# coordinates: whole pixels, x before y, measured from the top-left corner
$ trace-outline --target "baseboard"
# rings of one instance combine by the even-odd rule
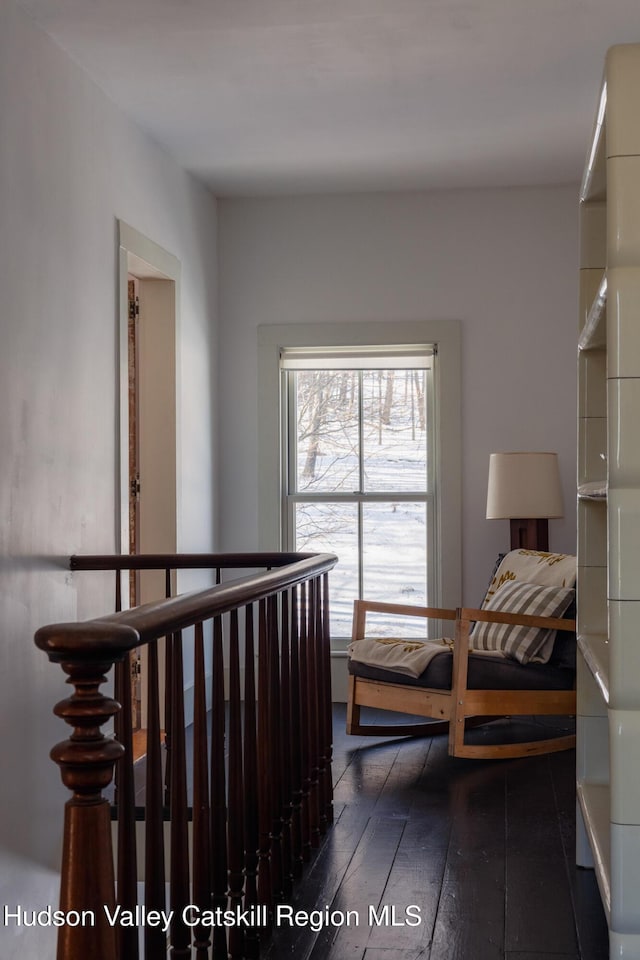
[[[332,703],[347,703],[348,679],[348,671],[347,667],[348,659],[347,651],[342,651],[332,650],[331,656]]]

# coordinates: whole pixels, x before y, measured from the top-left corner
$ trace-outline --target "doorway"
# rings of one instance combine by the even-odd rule
[[[120,553],[177,553],[177,487],[178,483],[177,430],[177,367],[176,356],[180,263],[175,257],[124,223],[119,221],[120,258],[119,262],[120,288]],[[128,586],[123,583],[122,597],[127,597],[130,605],[161,599],[165,594],[164,571],[141,571],[130,576]],[[137,730],[144,730],[146,723],[146,648],[142,648],[131,657],[133,713]]]

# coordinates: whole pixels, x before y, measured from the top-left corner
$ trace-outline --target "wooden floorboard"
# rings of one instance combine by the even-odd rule
[[[517,761],[507,767],[507,854],[505,952],[518,951],[544,955],[555,952],[577,957],[577,943],[572,900],[561,830],[548,757],[544,756]]]
[[[291,902],[298,910],[326,912],[336,920],[313,932],[308,925],[277,929],[263,954],[270,960],[456,960],[608,960],[608,942],[606,926],[593,873],[575,868],[575,756],[572,751],[524,760],[480,761],[449,758],[445,737],[406,739],[347,737],[344,732],[344,706],[336,705],[334,712],[334,744],[335,822],[324,838]],[[487,742],[505,731],[473,732]],[[351,911],[351,923],[339,922]]]
[[[503,955],[505,887],[505,771],[504,764],[455,760],[447,757],[444,762],[442,775],[448,777],[449,789],[447,811],[451,821],[451,833],[440,901],[430,956],[434,960],[462,960],[473,957],[477,960],[500,960]]]

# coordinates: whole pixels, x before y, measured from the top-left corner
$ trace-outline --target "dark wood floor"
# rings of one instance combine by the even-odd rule
[[[606,960],[609,954],[606,925],[593,873],[574,867],[575,809],[574,752],[510,761],[475,761],[448,758],[445,737],[396,740],[345,736],[343,705],[336,705],[334,717],[335,821],[309,865],[291,904],[298,910],[335,911],[333,921],[315,932],[306,924],[279,926],[264,954],[270,960],[417,960]],[[401,923],[419,916],[420,924]],[[487,727],[476,736],[491,737]]]

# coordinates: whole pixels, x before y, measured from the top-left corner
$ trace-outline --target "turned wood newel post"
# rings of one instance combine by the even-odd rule
[[[65,808],[63,851],[61,877],[60,910],[73,919],[59,929],[57,959],[65,960],[118,960],[117,926],[109,922],[108,913],[114,918],[115,890],[109,802],[101,795],[112,779],[115,761],[125,752],[122,745],[110,737],[105,737],[100,728],[120,710],[120,705],[99,690],[113,664],[139,643],[138,633],[130,627],[95,622],[90,625],[74,624],[46,627],[36,633],[36,645],[45,651],[53,662],[60,663],[74,689],[73,695],[54,706],[54,713],[66,721],[74,730],[69,738],[53,747],[51,757],[60,766],[62,782],[73,793]]]

